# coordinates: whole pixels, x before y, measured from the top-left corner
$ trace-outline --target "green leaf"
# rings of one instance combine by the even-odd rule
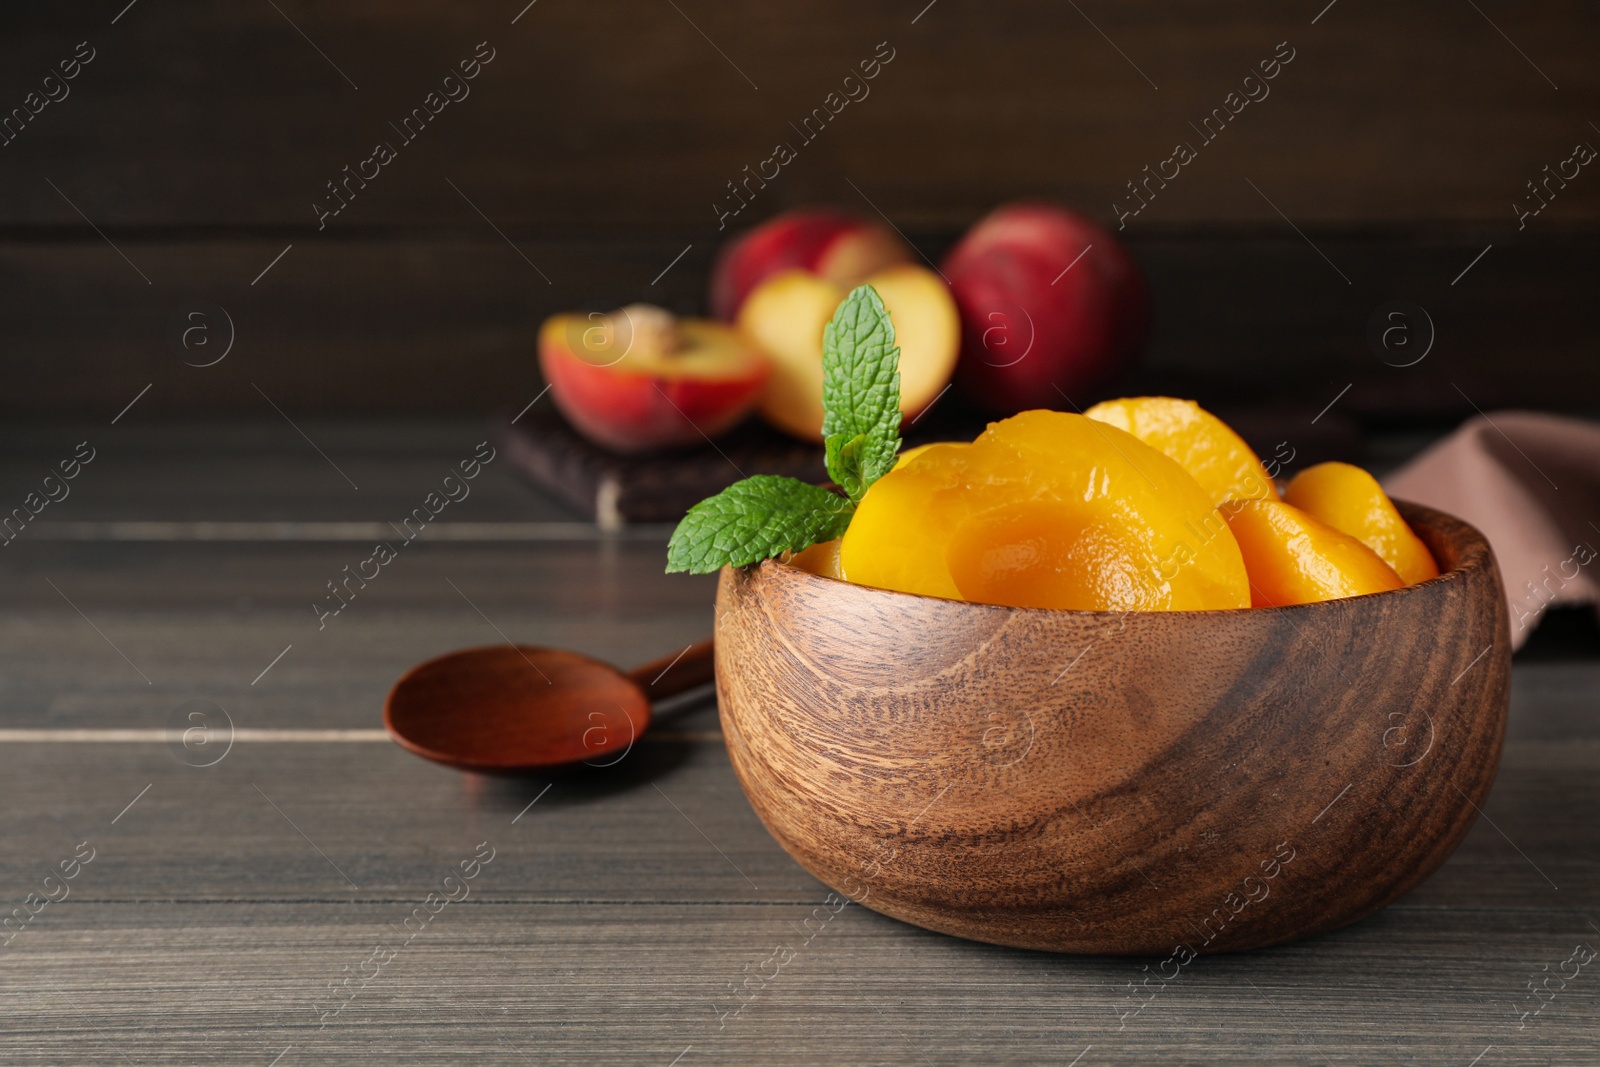
[[[842,536],[855,509],[852,503],[823,488],[788,477],[758,475],[744,479],[692,507],[675,530],[669,542],[667,572],[713,573],[725,565],[741,566]]]
[[[824,333],[823,433],[828,474],[849,499],[795,479],[766,475],[747,478],[691,508],[675,530],[669,542],[667,572],[711,573],[726,565],[742,566],[842,536],[869,485],[893,468],[899,447],[900,399],[899,353],[890,316],[877,293],[869,286],[859,286],[840,304]]]
[[[844,491],[854,505],[859,503],[869,483],[862,468],[866,451],[870,445],[870,439],[865,433],[851,436],[841,433],[826,438],[826,467],[831,478]]]
[[[893,467],[899,446],[900,398],[899,352],[890,316],[875,289],[864,284],[852,291],[839,307],[824,332],[823,371],[824,440],[841,437],[841,446],[829,446],[829,474],[844,488],[847,483],[834,471],[832,463],[857,436],[866,438],[855,449],[855,469],[860,475],[860,493]]]

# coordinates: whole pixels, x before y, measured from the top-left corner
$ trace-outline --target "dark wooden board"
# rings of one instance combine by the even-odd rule
[[[762,474],[784,476],[818,484],[828,482],[822,445],[799,440],[770,427],[756,414],[717,439],[690,448],[637,455],[619,455],[585,440],[550,404],[533,408],[516,422],[504,421],[496,427],[495,439],[504,449],[509,465],[544,494],[567,503],[608,532],[644,523],[675,524],[691,506],[743,478]],[[953,400],[928,409],[900,427],[905,448],[937,441],[970,440],[983,431],[988,419]]]
[[[496,428],[495,439],[505,451],[509,464],[545,494],[565,502],[604,529],[615,530],[632,523],[675,523],[690,507],[744,477],[759,475],[787,476],[813,483],[827,481],[821,447],[786,436],[752,417],[718,439],[696,447],[655,454],[621,456],[587,441],[550,405],[544,405],[513,423],[506,421]]]

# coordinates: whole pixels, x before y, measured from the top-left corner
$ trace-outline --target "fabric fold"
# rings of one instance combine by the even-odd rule
[[[1503,411],[1476,416],[1383,480],[1388,494],[1453,514],[1480,529],[1492,545],[1505,583],[1514,649],[1526,641],[1546,610],[1553,605],[1600,605],[1600,431],[1600,424],[1536,412]]]

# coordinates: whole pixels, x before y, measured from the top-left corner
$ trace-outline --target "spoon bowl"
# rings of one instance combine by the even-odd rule
[[[459,769],[487,773],[514,773],[580,762],[605,765],[621,758],[652,724],[651,702],[711,681],[712,642],[703,641],[673,656],[647,663],[626,674],[603,662],[573,652],[512,644],[464,649],[416,665],[395,683],[384,705],[384,726],[398,744],[419,756]]]

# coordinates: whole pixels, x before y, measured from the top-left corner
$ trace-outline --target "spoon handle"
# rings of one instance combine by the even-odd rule
[[[628,677],[642,689],[652,701],[683,692],[714,680],[713,639],[707,638],[674,655],[664,657],[639,666],[628,672]]]

